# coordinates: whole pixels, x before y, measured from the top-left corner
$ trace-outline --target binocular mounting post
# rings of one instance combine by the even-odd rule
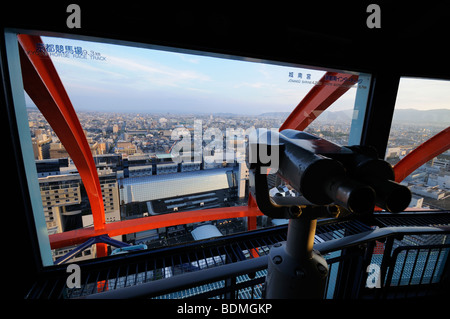
[[[301,218],[289,220],[287,241],[282,243],[276,243],[269,252],[268,271],[265,284],[265,298],[272,299],[321,299],[323,298],[328,270],[327,262],[318,252],[313,249],[314,238],[316,227],[317,219]]]
[[[317,218],[322,217],[337,217],[340,209],[335,205],[313,205],[304,199],[295,198],[275,197],[271,199],[268,193],[267,175],[261,174],[257,166],[251,174],[255,190],[256,200],[261,211],[266,215],[273,218],[289,218],[287,241],[275,244],[271,249],[269,254],[268,271],[264,288],[264,297],[270,299],[323,299],[328,271],[327,261],[318,252],[313,249]]]

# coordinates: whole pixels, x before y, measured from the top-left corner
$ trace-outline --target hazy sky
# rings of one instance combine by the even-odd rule
[[[135,112],[181,112],[185,113],[196,112],[208,113],[225,112],[244,114],[260,114],[265,112],[292,111],[313,86],[313,84],[289,82],[289,80],[307,80],[308,74],[311,81],[317,81],[325,74],[325,70],[316,70],[290,66],[251,62],[247,60],[238,60],[163,51],[151,49],[50,37],[42,37],[45,44],[56,50],[58,46],[66,51],[68,46],[84,50],[88,53],[87,59],[79,59],[70,54],[66,57],[52,56],[52,60],[60,76],[76,110]],[[397,108],[414,108],[419,109],[450,108],[450,81],[440,81],[409,79],[402,79],[397,100]],[[332,105],[329,110],[353,109],[357,88],[352,88]],[[106,60],[90,59],[91,53]],[[303,77],[299,79],[299,72]]]
[[[76,58],[72,55],[65,57],[52,56],[52,60],[60,76],[76,110],[124,111],[143,112],[202,112],[206,113],[223,112],[250,114],[279,111],[292,111],[315,84],[289,82],[289,80],[307,80],[308,74],[311,81],[318,81],[325,74],[324,70],[305,69],[293,66],[286,66],[238,60],[172,52],[108,44],[58,38],[42,37],[45,44],[80,47],[89,54],[93,51],[105,57],[105,61],[93,60],[88,54],[87,59]],[[356,88],[352,88],[333,105],[333,109],[353,109]],[[299,72],[303,77],[299,79]]]
[[[446,80],[441,80],[418,78],[401,78],[396,101],[396,108],[401,109],[410,108],[423,110],[436,109],[450,109],[450,81]]]

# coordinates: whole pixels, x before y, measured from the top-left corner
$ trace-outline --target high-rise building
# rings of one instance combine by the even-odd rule
[[[240,163],[239,161],[239,169],[237,178],[238,180],[238,198],[240,198],[240,199],[244,198],[246,194],[246,190],[248,186],[247,184],[249,179],[249,170],[247,165],[245,161],[241,161]]]
[[[81,178],[75,171],[75,167],[69,167],[62,172],[57,164],[58,171],[56,175],[50,175],[45,177],[39,178],[39,182],[47,229],[49,235],[84,227],[89,227],[93,226],[93,219],[88,200]],[[106,223],[120,221],[120,211],[117,175],[109,166],[98,170],[99,179],[104,203]],[[73,261],[78,261],[84,259],[95,257],[95,244],[74,258]],[[53,258],[55,260],[70,251],[73,247],[66,247],[63,249],[52,250]],[[121,240],[121,236],[115,239]]]
[[[49,136],[45,134],[39,134],[32,138],[32,143],[34,155],[35,160],[41,160],[50,158],[50,152],[49,154],[50,147],[52,140],[51,136]]]
[[[69,154],[61,143],[52,143],[50,144],[49,153],[49,158],[51,159],[55,159],[69,157]]]
[[[103,200],[104,201],[105,215],[105,219],[106,223],[112,222],[120,220],[120,209],[119,196],[117,174],[110,168],[106,168],[98,171]]]
[[[68,216],[82,212],[75,209],[75,206],[81,204],[81,179],[79,175],[54,175],[41,178],[39,178],[39,182],[42,201],[48,233],[53,234],[66,231],[65,223],[64,222],[65,216]]]

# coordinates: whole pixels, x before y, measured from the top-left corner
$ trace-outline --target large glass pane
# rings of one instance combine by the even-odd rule
[[[385,159],[394,165],[418,146],[446,128],[450,125],[450,81],[403,77],[400,82],[389,141]],[[413,195],[410,208],[450,209],[450,154],[448,150],[423,165],[406,177],[403,183],[409,187]]]
[[[39,51],[26,54],[41,54],[51,59],[71,100],[84,131],[96,164],[102,190],[106,223],[198,210],[248,205],[248,170],[245,160],[245,144],[249,130],[256,128],[278,129],[290,113],[313,87],[323,85],[320,81],[331,70],[241,57],[217,55],[161,47],[124,45],[42,36],[43,44],[39,45]],[[93,226],[93,218],[83,181],[64,146],[37,107],[25,93],[28,120],[44,214],[49,235]],[[115,238],[131,244],[144,244],[148,247],[157,247],[248,230],[246,218],[224,219],[152,229],[137,233],[125,233]],[[348,90],[313,122],[306,130],[344,146],[348,143],[352,119],[363,118],[363,114],[353,117],[356,95],[367,96],[370,76],[364,74],[364,81],[355,81],[348,85]],[[295,195],[288,185],[273,185],[272,192],[281,192],[286,196]],[[95,244],[92,249],[79,254],[72,261],[95,257]],[[272,226],[280,222],[259,218],[258,227]],[[53,251],[54,259],[68,252],[73,246]],[[344,77],[331,79],[329,85],[341,85]],[[339,71],[350,76],[358,73]],[[199,228],[205,224],[215,227]]]

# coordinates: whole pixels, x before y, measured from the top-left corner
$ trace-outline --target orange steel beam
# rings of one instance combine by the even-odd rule
[[[444,152],[450,148],[450,127],[448,127],[442,131],[423,143],[412,151],[394,166],[395,180],[397,183],[402,181],[415,170],[431,159]]]
[[[325,110],[353,86],[358,80],[358,75],[354,75],[350,74],[333,72],[327,72],[321,79],[307,94],[288,117],[282,125],[279,130],[280,131],[287,129],[303,130]]]
[[[262,214],[257,207],[243,206],[237,206],[235,207],[216,208],[210,209],[166,214],[129,220],[120,221],[106,224],[103,230],[97,230],[92,227],[79,229],[66,232],[49,235],[51,249],[55,249],[80,244],[84,242],[91,237],[106,234],[112,237],[120,235],[177,225],[232,218],[260,216]]]
[[[248,216],[247,219],[247,230],[256,230],[257,228],[257,215],[253,216]],[[259,209],[257,206],[256,201],[250,192],[249,191],[248,198],[248,207],[252,209],[254,209],[255,208],[259,210]]]
[[[50,58],[43,49],[43,42],[39,36],[35,36],[20,34],[18,36],[20,56],[23,77],[23,81],[25,90],[51,126],[64,146],[77,168],[87,193],[92,211],[95,230],[104,229],[105,221],[104,206],[101,189],[97,172],[90,148],[72,104],[60,78]]]

